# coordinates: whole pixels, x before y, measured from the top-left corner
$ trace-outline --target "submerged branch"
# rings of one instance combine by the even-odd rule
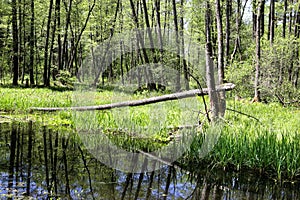
[[[181,92],[164,95],[138,100],[127,101],[102,105],[92,106],[70,107],[64,107],[48,108],[34,107],[30,108],[30,111],[42,111],[46,112],[57,111],[71,110],[80,111],[104,110],[107,110],[115,108],[124,107],[129,107],[140,106],[150,104],[167,101],[180,99],[197,96],[201,96],[208,95],[208,88],[204,88],[201,90],[198,89]],[[232,83],[228,83],[221,85],[216,88],[216,91],[229,91],[231,90],[236,86]]]

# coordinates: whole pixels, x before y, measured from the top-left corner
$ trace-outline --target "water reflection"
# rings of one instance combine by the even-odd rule
[[[165,167],[155,172],[138,174],[128,173],[124,173],[107,167],[98,161],[82,146],[79,138],[74,134],[67,135],[63,133],[45,127],[30,123],[26,124],[13,123],[9,124],[0,123],[0,171],[1,175],[0,182],[0,199],[16,199],[16,197],[21,197],[28,196],[39,199],[53,198],[72,199],[170,199],[300,199],[299,183],[295,184],[286,183],[280,186],[257,175],[248,173],[228,173],[212,170],[198,170],[202,166],[194,166],[195,170],[189,171],[176,167]]]

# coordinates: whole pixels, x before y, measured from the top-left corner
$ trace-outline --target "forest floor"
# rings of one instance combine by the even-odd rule
[[[277,180],[299,180],[300,178],[300,109],[295,107],[284,107],[277,103],[251,103],[250,100],[236,101],[232,97],[227,100],[227,110],[220,136],[212,151],[208,155],[203,158],[198,158],[200,147],[206,134],[199,134],[191,146],[190,150],[181,160],[184,164],[191,163],[195,166],[205,163],[211,167],[221,168],[233,170],[252,169]],[[58,127],[64,129],[74,129],[74,122],[70,111],[53,112],[49,113],[35,112],[30,112],[30,107],[68,107],[72,106],[73,91],[70,90],[62,91],[54,89],[40,88],[0,88],[0,122],[19,121],[27,121],[31,120],[45,124],[51,127]],[[150,107],[144,106],[137,108],[130,109],[131,122],[149,125],[151,119],[147,115]],[[102,115],[97,115],[98,119],[102,120],[102,125],[107,127],[108,132],[111,127],[117,126],[118,121],[124,116],[118,116],[110,111],[104,111]],[[164,116],[168,119],[164,126],[180,126],[180,120],[177,116],[179,112],[173,103],[165,105],[169,116]],[[103,91],[96,92],[94,98],[97,105],[110,103],[116,91]],[[147,138],[153,141],[158,141],[164,143],[170,141],[170,135],[165,133],[151,135],[155,138]],[[128,95],[123,98],[134,99],[145,98],[148,94]],[[145,141],[144,145],[150,145],[151,143]],[[200,104],[204,102],[199,99]],[[125,122],[122,126],[126,126]],[[112,119],[115,117],[119,119]]]

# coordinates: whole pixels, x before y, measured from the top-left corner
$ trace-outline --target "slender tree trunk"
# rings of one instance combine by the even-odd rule
[[[25,34],[25,26],[23,26],[24,24],[24,14],[25,10],[22,9],[22,0],[18,0],[18,29],[19,39],[18,43],[19,47],[18,48],[19,52],[18,55],[19,63],[19,67],[21,67],[21,69],[19,69],[19,74],[21,71],[21,84],[25,83],[24,82],[25,70],[24,54],[23,53],[25,49],[23,45],[25,41],[25,37],[23,37],[23,31]]]
[[[185,54],[185,48],[184,31],[184,0],[182,0],[180,1],[181,5],[181,9],[180,22],[180,32],[181,47],[180,45],[181,56],[180,61],[181,59],[181,64],[183,65],[184,81],[186,91],[187,90],[189,90],[189,71],[187,63],[185,59],[186,59]]]
[[[300,34],[300,3],[295,14],[295,23],[294,27],[295,25],[294,32],[294,36],[295,38],[299,38]]]
[[[284,0],[284,7],[283,22],[282,37],[285,38],[286,36],[286,26],[287,18],[286,20],[287,10],[287,0]]]
[[[256,59],[255,72],[254,89],[254,97],[253,101],[260,101],[260,91],[259,87],[260,69],[260,64],[261,50],[260,43],[261,37],[260,28],[257,28],[256,31]],[[259,4],[257,7],[257,20],[256,27],[260,27],[261,19],[260,21],[261,9],[262,0],[259,0]]]
[[[293,18],[293,9],[290,9],[289,14],[289,34],[293,33],[292,32]],[[293,0],[290,0],[290,3],[293,4]]]
[[[60,0],[56,0],[55,5],[55,11],[54,22],[52,28],[52,33],[50,47],[50,51],[48,67],[48,79],[50,79],[51,74],[50,70],[51,64],[53,61],[54,47],[55,37],[57,28],[58,18],[60,21],[60,16],[58,16],[60,12],[59,10],[60,8]],[[53,76],[53,80],[55,80],[55,72],[52,72]],[[58,54],[58,64],[60,63],[59,59],[60,59]],[[58,69],[53,69],[53,71],[57,70]],[[61,42],[57,41],[59,45],[59,43]]]
[[[161,28],[161,24],[160,7],[160,0],[155,0],[155,9],[156,13],[157,27],[158,25],[157,31],[158,37],[159,49],[160,53],[159,60],[161,63],[163,60],[163,42]],[[161,72],[161,76],[158,83],[158,88],[159,90],[159,85],[164,85],[164,73],[162,69]]]
[[[145,46],[144,41],[141,34],[139,30],[137,30],[136,35],[138,43],[141,45],[141,50],[143,54],[144,62],[145,63],[150,63],[150,62],[146,49],[144,48]],[[130,0],[130,2],[132,13],[136,27],[139,29],[139,22],[137,13],[135,9],[135,6],[133,0]],[[150,70],[148,74],[147,75],[146,73],[147,85],[151,87],[152,86],[147,84],[151,83],[153,83],[153,80],[152,73]],[[147,73],[147,69],[146,72]]]
[[[232,62],[237,52],[241,53],[240,48],[240,25],[242,20],[240,19],[242,19],[241,8],[242,5],[240,0],[237,0],[237,4],[236,19],[236,31],[235,46],[231,56],[231,62]],[[247,4],[247,1],[246,2]]]
[[[217,31],[218,37],[217,35],[218,45],[218,85],[223,84],[224,80],[224,53],[223,48],[224,50],[223,39],[223,33],[222,18],[221,13],[220,0],[216,0],[215,2],[216,8],[216,15],[217,27]],[[225,114],[226,105],[225,96],[225,92],[221,92],[217,95],[219,95],[219,113],[222,118]]]
[[[177,63],[178,69],[177,67],[176,82],[176,91],[179,91],[181,88],[181,82],[180,77],[181,73],[180,60],[180,53],[179,36],[179,32],[177,15],[176,0],[172,0],[173,15],[174,21],[175,35],[177,50]]]
[[[230,31],[231,27],[230,20],[232,13],[232,1],[230,0],[226,0],[226,34],[225,38],[226,37],[225,54],[226,66],[227,64],[229,59],[230,51],[230,35],[231,29]]]
[[[260,13],[261,11],[259,19],[261,20],[260,22],[260,26],[261,30],[260,31],[261,37],[263,36],[265,31],[264,15],[265,11],[264,13],[265,9],[265,0],[261,0],[261,1],[260,5]],[[259,1],[260,1],[260,0],[257,0]]]
[[[300,5],[299,3],[298,8],[296,14],[295,27],[295,31],[294,35],[297,40],[299,40],[300,36]],[[298,86],[298,82],[300,70],[300,68],[299,64],[298,64],[295,71],[294,76],[293,84],[296,89]],[[295,50],[295,57],[298,61],[300,60],[299,55],[299,46],[297,46]]]
[[[35,7],[34,0],[31,0],[31,15],[30,32],[30,55],[29,72],[30,84],[33,85],[34,85],[34,57],[35,51],[34,53],[35,43],[35,35],[34,31],[35,19],[35,13],[34,9]]]
[[[70,25],[71,17],[72,4],[73,0],[69,0],[69,4],[68,7],[65,3],[66,16],[65,29],[63,40],[62,49],[62,55],[61,66],[59,66],[59,70],[62,70],[67,68],[68,54],[67,46],[68,44],[68,30]]]
[[[17,14],[17,5],[16,0],[12,0],[12,19],[13,37],[13,85],[18,85],[19,67],[19,58],[18,52],[19,54],[18,37],[18,31]]]
[[[256,10],[257,12],[257,1],[259,0],[253,0],[252,3],[252,37],[254,38],[256,37],[257,21],[257,15]]]
[[[58,68],[57,70],[62,68],[62,50],[61,33],[61,10],[60,12],[61,8],[61,0],[56,0],[56,7],[55,12],[57,23],[57,31],[58,29],[57,38],[57,43],[58,47],[57,51],[58,59],[57,59],[58,61],[57,66],[58,64]]]
[[[275,0],[270,0],[270,6],[269,19],[268,34],[268,39],[270,40],[270,44],[272,44],[274,40],[274,34],[275,18]]]
[[[223,84],[224,76],[224,53],[223,48],[224,50],[223,39],[223,33],[222,18],[221,13],[220,0],[216,0],[215,2],[216,6],[216,13],[217,29],[217,33],[218,53],[218,72],[219,84]]]
[[[52,10],[53,4],[53,0],[50,0],[49,7],[48,18],[46,34],[45,42],[44,57],[44,69],[43,76],[44,86],[50,86],[50,77],[48,75],[50,66],[48,66],[48,62],[49,54],[48,56],[49,48],[50,32],[51,24]]]
[[[84,23],[83,27],[82,27],[80,32],[78,36],[76,37],[76,41],[73,48],[73,52],[72,50],[70,57],[71,55],[69,62],[68,61],[68,66],[67,68],[71,69],[71,67],[75,58],[76,52],[80,41],[83,33],[86,27],[91,15],[96,3],[96,0],[93,0],[93,4],[91,5],[89,9],[88,14]]]
[[[147,7],[146,0],[142,0],[144,12],[144,15],[147,29],[146,29],[150,42],[151,51],[153,55],[154,63],[157,63],[157,60],[155,54],[154,43],[152,35],[150,28],[150,25],[148,12]],[[148,89],[152,90],[155,89],[156,89],[156,83],[154,83],[153,74],[151,68],[149,68],[148,71],[149,76],[150,84],[148,82]]]

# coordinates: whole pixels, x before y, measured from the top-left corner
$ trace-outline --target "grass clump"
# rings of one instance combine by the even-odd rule
[[[27,112],[30,107],[66,107],[71,106],[72,92],[68,91],[60,92],[45,88],[0,88],[0,96],[1,94],[0,103],[0,111],[7,112],[13,114],[19,113],[23,113]]]
[[[299,109],[282,107],[277,104],[264,104],[260,103],[250,104],[228,102],[228,106],[232,107],[241,112],[246,113],[260,120],[259,121],[233,112],[227,112],[226,117],[226,122],[221,132],[219,139],[211,152],[204,158],[198,159],[197,154],[205,136],[205,134],[196,139],[193,144],[190,151],[185,158],[195,165],[198,165],[202,162],[214,167],[240,171],[244,169],[252,169],[277,180],[281,180],[285,179],[294,180],[300,178],[300,126],[299,121],[300,117],[300,113]]]

